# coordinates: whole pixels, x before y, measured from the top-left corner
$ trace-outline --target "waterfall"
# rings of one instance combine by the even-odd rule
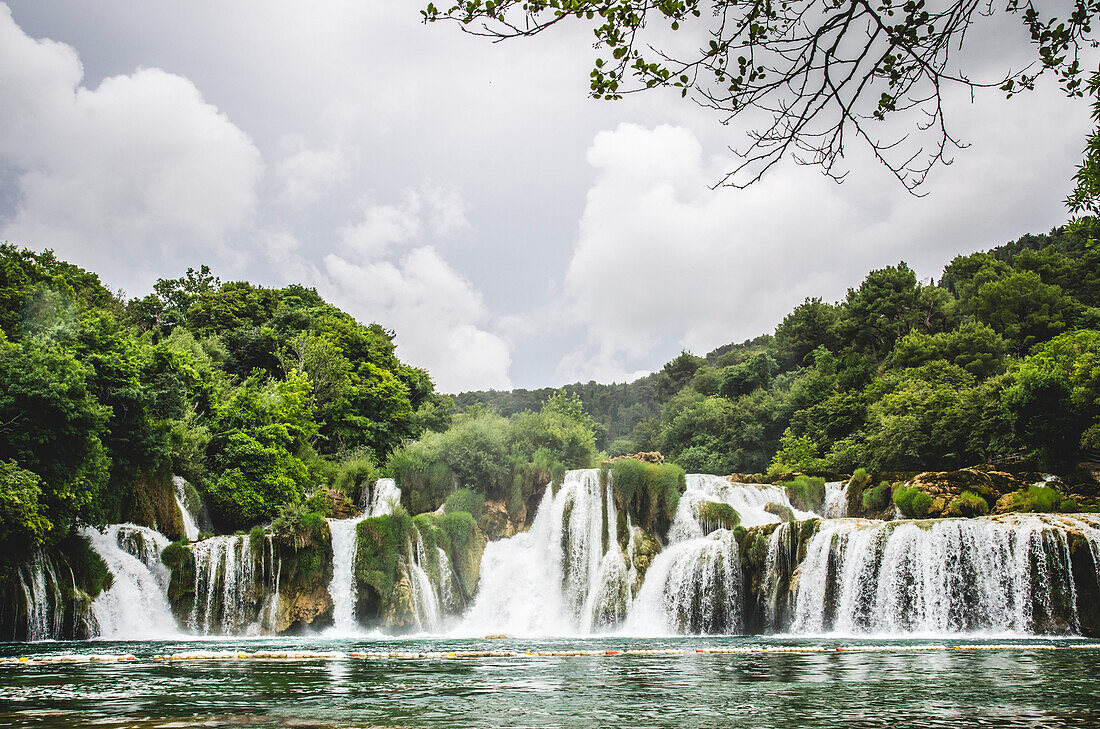
[[[381,478],[376,480],[374,484],[369,487],[365,487],[361,490],[359,508],[367,516],[372,517],[388,515],[393,513],[396,506],[400,504],[401,492],[392,478]]]
[[[91,528],[85,528],[82,533],[89,539],[93,548],[106,564],[113,576],[112,586],[104,591],[92,602],[91,611],[99,627],[100,638],[119,639],[154,639],[177,634],[178,630],[165,594],[169,575],[168,571],[160,561],[160,552],[170,542],[156,530],[130,524],[109,525],[103,533]]]
[[[601,609],[599,595],[612,592],[610,587],[622,572],[615,557],[605,559],[605,553],[620,551],[615,535],[616,518],[609,488],[601,487],[597,469],[568,471],[556,492],[548,486],[542,498],[530,531],[488,544],[482,558],[480,587],[476,599],[461,627],[463,632],[478,634],[502,632],[521,635],[564,635],[588,632],[596,621],[596,613]]]
[[[765,559],[765,570],[762,588],[765,609],[764,626],[767,631],[777,631],[780,627],[779,611],[787,606],[779,604],[784,597],[781,593],[784,587],[784,582],[793,573],[796,566],[797,555],[793,553],[790,544],[792,523],[784,523],[777,526],[769,537],[767,553]]]
[[[732,483],[721,477],[703,474],[687,474],[687,488],[681,498],[669,535],[670,544],[703,537],[705,531],[697,516],[699,503],[707,501],[728,504],[738,512],[741,524],[747,528],[780,521],[781,517],[766,510],[768,503],[791,509],[796,519],[805,519],[817,516],[811,512],[804,512],[792,507],[785,489],[776,485],[764,485]]]
[[[799,574],[792,630],[802,633],[955,633],[976,631],[1028,633],[1074,632],[1078,629],[1076,595],[1070,562],[1069,529],[1080,531],[1095,545],[1097,537],[1093,518],[1052,515],[1011,514],[1006,516],[948,520],[873,522],[854,520],[827,521],[810,541]]]
[[[416,627],[419,632],[435,631],[439,629],[442,623],[442,611],[439,596],[428,572],[429,565],[423,538],[417,530],[415,540],[407,545],[408,558],[406,564],[411,591],[412,611],[416,621]]]
[[[740,633],[742,625],[742,579],[737,544],[730,530],[718,530],[707,536],[672,545],[658,555],[651,565],[625,627],[627,633],[638,635],[659,635],[673,633]]]
[[[355,614],[356,598],[356,588],[354,570],[357,548],[357,525],[367,516],[359,516],[350,519],[328,520],[331,536],[333,555],[333,571],[328,590],[333,602],[333,623],[332,632],[339,635],[354,633],[358,627]]]
[[[188,484],[186,480],[179,476],[173,476],[172,478],[175,489],[175,497],[181,516],[183,524],[185,537],[190,541],[194,541],[198,538],[200,531],[198,526],[197,515],[199,510],[197,507],[193,510],[189,507],[186,489]]]
[[[847,501],[848,481],[841,482],[829,482],[825,484],[825,496],[822,517],[829,519],[845,518],[847,515]]]
[[[457,614],[464,606],[464,601],[455,576],[449,557],[443,549],[436,546],[439,574],[439,591],[441,604],[446,614]]]
[[[26,611],[26,640],[33,641],[61,638],[63,615],[62,597],[53,563],[41,550],[36,550],[29,561],[18,568],[17,573]]]
[[[278,571],[269,558],[274,552],[266,548],[271,538],[265,538],[265,545],[254,545],[248,535],[210,537],[191,545],[195,568],[194,601],[188,625],[192,631],[206,635],[256,634],[273,629],[273,625],[265,622],[265,616],[274,617],[277,606],[270,603],[269,595],[277,591]]]

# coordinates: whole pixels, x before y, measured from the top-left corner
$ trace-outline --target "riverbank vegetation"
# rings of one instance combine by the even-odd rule
[[[1096,468],[1100,437],[1100,248],[1091,243],[1097,233],[1085,224],[1022,238],[989,251],[954,258],[936,283],[923,283],[904,262],[871,272],[839,302],[808,299],[785,317],[772,334],[718,348],[703,357],[684,352],[656,373],[629,384],[568,386],[566,392],[589,392],[585,409],[596,422],[614,413],[630,411],[637,422],[625,437],[604,420],[597,445],[611,455],[656,450],[689,472],[786,474],[795,472],[916,471],[957,468],[976,463],[1011,463],[1020,468],[1052,471],[1080,481],[1092,478],[1078,467]],[[545,391],[460,393],[457,404],[489,404],[505,412],[536,406]]]
[[[3,244],[0,249],[0,499],[0,553],[6,563],[17,563],[38,548],[56,548],[76,527],[132,520],[159,528],[173,538],[183,537],[170,475],[181,474],[198,490],[219,532],[245,529],[297,506],[318,483],[355,483],[366,464],[382,462],[403,440],[444,424],[450,400],[436,392],[428,373],[402,363],[394,354],[393,334],[377,324],[363,325],[300,285],[271,290],[244,282],[221,282],[205,267],[176,279],[161,279],[147,297],[129,300],[103,286],[96,275],[52,256]]]

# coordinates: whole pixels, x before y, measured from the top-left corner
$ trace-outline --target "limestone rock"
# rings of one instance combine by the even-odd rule
[[[628,458],[638,460],[647,463],[660,464],[664,463],[664,458],[662,454],[658,452],[639,452],[639,453],[624,455],[612,458],[607,461],[609,463]]]
[[[333,602],[327,589],[322,586],[307,590],[288,590],[281,592],[280,596],[275,629],[278,634],[307,627],[322,627],[332,621]]]

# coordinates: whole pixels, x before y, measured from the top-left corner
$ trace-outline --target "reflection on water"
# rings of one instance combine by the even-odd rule
[[[484,658],[473,660],[359,660],[348,658],[301,662],[205,661],[0,666],[0,726],[65,727],[84,725],[167,729],[196,726],[231,727],[650,727],[788,729],[796,727],[1100,727],[1100,650],[1038,650],[1026,646],[1055,643],[1031,639],[1015,641],[1020,649],[977,651],[951,649],[960,642],[920,641],[943,649],[913,652],[914,641],[872,641],[888,649],[869,652],[836,652],[838,645],[871,646],[871,641],[725,638],[637,640],[619,638],[525,641],[392,640],[355,642],[312,639],[272,641],[227,640],[219,643],[53,643],[0,645],[0,656],[72,652],[132,653],[141,658],[193,649],[252,650],[282,647],[295,650],[388,651],[536,650],[675,648],[686,651],[683,655]],[[698,647],[743,647],[767,645],[828,647],[828,652],[699,654]]]

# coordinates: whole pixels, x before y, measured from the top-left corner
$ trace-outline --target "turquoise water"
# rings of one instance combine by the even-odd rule
[[[589,639],[521,640],[330,640],[310,639],[0,644],[0,656],[76,653],[131,653],[140,660],[128,663],[0,666],[0,726],[63,727],[315,726],[320,727],[749,727],[756,729],[807,727],[1100,727],[1100,649],[1073,649],[1069,646],[1100,644],[1082,640],[978,640],[969,638],[895,640],[722,638],[630,639],[607,637]],[[597,656],[363,660],[349,657],[306,661],[153,661],[152,656],[196,650],[301,650],[354,652],[505,651],[575,650],[678,649],[685,653],[671,656]],[[699,648],[757,648],[766,646],[823,647],[826,652],[697,654]],[[957,650],[962,645],[1014,645],[1013,649]],[[865,652],[837,652],[836,647],[871,648]],[[913,646],[937,646],[943,649],[914,652]]]

